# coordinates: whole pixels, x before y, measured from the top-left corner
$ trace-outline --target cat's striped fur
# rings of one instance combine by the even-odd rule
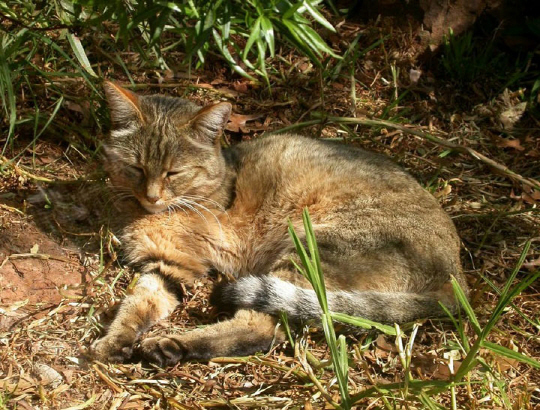
[[[101,360],[123,360],[131,355],[134,343],[145,329],[170,313],[178,303],[177,294],[180,283],[188,285],[214,268],[238,279],[215,288],[212,300],[224,309],[238,312],[232,319],[192,332],[142,340],[141,351],[146,357],[162,365],[171,365],[182,359],[208,359],[214,356],[248,354],[268,348],[272,341],[284,337],[276,328],[276,316],[281,311],[287,312],[292,321],[316,319],[320,312],[315,296],[304,278],[295,271],[291,258],[295,258],[294,248],[287,232],[287,218],[291,220],[298,233],[302,234],[301,212],[305,207],[309,208],[318,242],[329,295],[330,309],[383,322],[402,322],[443,314],[439,300],[452,309],[456,308],[449,280],[452,274],[466,289],[459,258],[459,240],[452,223],[433,197],[402,169],[383,156],[341,144],[319,141],[289,134],[268,137],[222,150],[219,138],[231,112],[230,104],[222,103],[202,108],[184,100],[155,96],[139,96],[108,82],[105,87],[111,108],[113,127],[109,141],[105,145],[106,165],[112,182],[118,189],[131,192],[149,213],[125,228],[123,242],[128,261],[144,274],[131,295],[126,297],[106,335],[93,344],[93,353]]]

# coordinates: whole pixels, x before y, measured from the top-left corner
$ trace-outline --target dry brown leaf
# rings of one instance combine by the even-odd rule
[[[19,395],[28,391],[36,387],[39,383],[28,375],[23,375],[17,380],[13,380],[8,381],[4,379],[5,380],[0,380],[0,390],[7,391],[14,395]]]
[[[198,88],[210,89],[214,89],[214,87],[210,84],[206,83],[200,83],[202,82],[197,83],[197,85]]]
[[[264,116],[264,114],[257,114],[247,115],[237,114],[233,113],[230,118],[228,123],[225,129],[232,132],[239,132],[248,133],[251,128],[246,126],[246,122],[255,120]]]
[[[246,82],[236,82],[232,84],[232,85],[235,91],[239,92],[240,93],[247,93],[249,89],[249,84]]]
[[[450,378],[458,370],[461,365],[461,361],[453,361],[453,374],[450,370],[449,364],[447,363],[441,362],[437,363],[437,366],[435,370],[431,376],[435,379],[442,380],[446,380]]]
[[[397,352],[397,348],[396,348],[395,344],[387,342],[387,341],[384,335],[380,334],[377,338],[375,343],[376,347],[374,353],[377,358],[386,358],[388,357],[390,353],[394,353]]]
[[[38,377],[42,385],[50,385],[54,388],[58,386],[61,382],[63,380],[62,376],[58,371],[44,363],[39,363],[34,366],[34,372]]]
[[[451,193],[452,189],[451,185],[447,184],[442,190],[436,192],[434,196],[437,198],[443,198],[447,196]]]
[[[397,349],[394,343],[390,343],[388,342],[383,334],[381,334],[377,337],[376,342],[376,346],[381,349],[390,352],[397,352]]]
[[[523,263],[523,267],[530,270],[535,270],[539,265],[540,267],[540,258],[536,258],[538,259],[532,260],[533,261]]]
[[[29,404],[24,400],[22,400],[17,402],[18,406],[24,410],[34,410],[35,408]]]
[[[501,148],[511,148],[515,149],[519,151],[523,151],[526,149],[525,148],[521,146],[521,143],[519,139],[515,139],[497,138],[496,143],[497,146]]]
[[[520,200],[533,205],[539,202],[540,202],[540,191],[537,191],[533,189],[532,189],[528,191],[530,192],[522,192],[521,195],[516,195],[513,190],[511,190],[510,197],[511,199]]]
[[[522,195],[522,199],[526,202],[530,204],[534,204],[540,201],[540,191],[532,190],[529,192],[523,192]]]
[[[497,362],[500,372],[504,372],[517,366],[519,362],[518,360],[497,355],[493,357],[496,364]]]
[[[413,357],[411,361],[411,368],[416,369],[417,372],[422,375],[431,375],[437,368],[437,356],[431,355],[426,355],[419,353]]]

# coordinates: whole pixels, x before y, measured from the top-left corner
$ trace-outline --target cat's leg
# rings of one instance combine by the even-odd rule
[[[151,326],[171,313],[179,302],[176,296],[181,284],[190,285],[195,280],[205,275],[210,266],[208,260],[209,250],[217,233],[222,233],[222,228],[209,217],[207,223],[202,223],[200,218],[181,213],[169,215],[163,214],[151,215],[132,224],[123,236],[124,245],[128,262],[143,274],[132,294],[122,301],[120,308],[106,335],[93,344],[91,352],[96,359],[107,361],[123,361],[132,355],[132,346],[140,335]]]
[[[175,295],[169,291],[163,278],[157,274],[147,274],[140,278],[132,293],[123,300],[119,309],[105,336],[94,342],[91,348],[92,355],[98,360],[120,362],[132,356],[133,345],[140,335],[153,324],[169,315],[179,302]]]
[[[243,356],[253,354],[260,351],[267,351],[273,343],[279,343],[286,339],[284,333],[278,326],[276,318],[272,316],[252,310],[239,310],[232,319],[214,324],[203,328],[177,335],[173,334],[148,338],[142,341],[140,349],[143,356],[151,362],[163,366],[172,366],[180,361],[189,360],[209,360],[215,357],[228,356]]]

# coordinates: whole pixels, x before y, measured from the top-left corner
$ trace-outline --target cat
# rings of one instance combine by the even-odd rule
[[[321,311],[315,294],[307,281],[295,268],[293,262],[298,260],[287,229],[288,218],[301,237],[304,233],[301,214],[308,207],[318,242],[322,266],[327,286],[330,310],[386,323],[401,323],[445,314],[439,302],[454,312],[457,308],[451,284],[452,275],[467,290],[460,262],[460,241],[453,223],[432,195],[426,191],[407,173],[385,156],[340,143],[313,139],[291,134],[274,135],[222,149],[220,138],[231,114],[232,106],[226,102],[200,107],[184,99],[154,95],[139,95],[108,81],[104,86],[111,114],[112,130],[104,146],[105,168],[114,187],[135,197],[147,213],[126,227],[121,237],[127,261],[142,274],[132,293],[125,298],[106,334],[91,345],[93,356],[101,361],[124,361],[133,354],[135,342],[145,330],[171,313],[179,303],[180,284],[188,285],[215,269],[237,279],[216,287],[211,300],[226,310],[236,312],[231,319],[193,331],[143,339],[138,348],[144,357],[161,366],[170,366],[185,360],[208,360],[216,356],[245,355],[268,349],[272,342],[284,339],[276,318],[283,310],[294,323],[320,318]]]

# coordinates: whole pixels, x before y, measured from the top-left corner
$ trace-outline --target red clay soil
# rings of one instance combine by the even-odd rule
[[[78,252],[74,249],[61,246],[30,223],[25,221],[25,217],[17,218],[11,213],[0,211],[0,306],[8,307],[13,304],[25,301],[30,304],[41,304],[46,305],[59,303],[64,296],[80,293],[80,289],[76,289],[85,278],[84,269],[78,259]],[[0,330],[4,327],[0,320]]]

